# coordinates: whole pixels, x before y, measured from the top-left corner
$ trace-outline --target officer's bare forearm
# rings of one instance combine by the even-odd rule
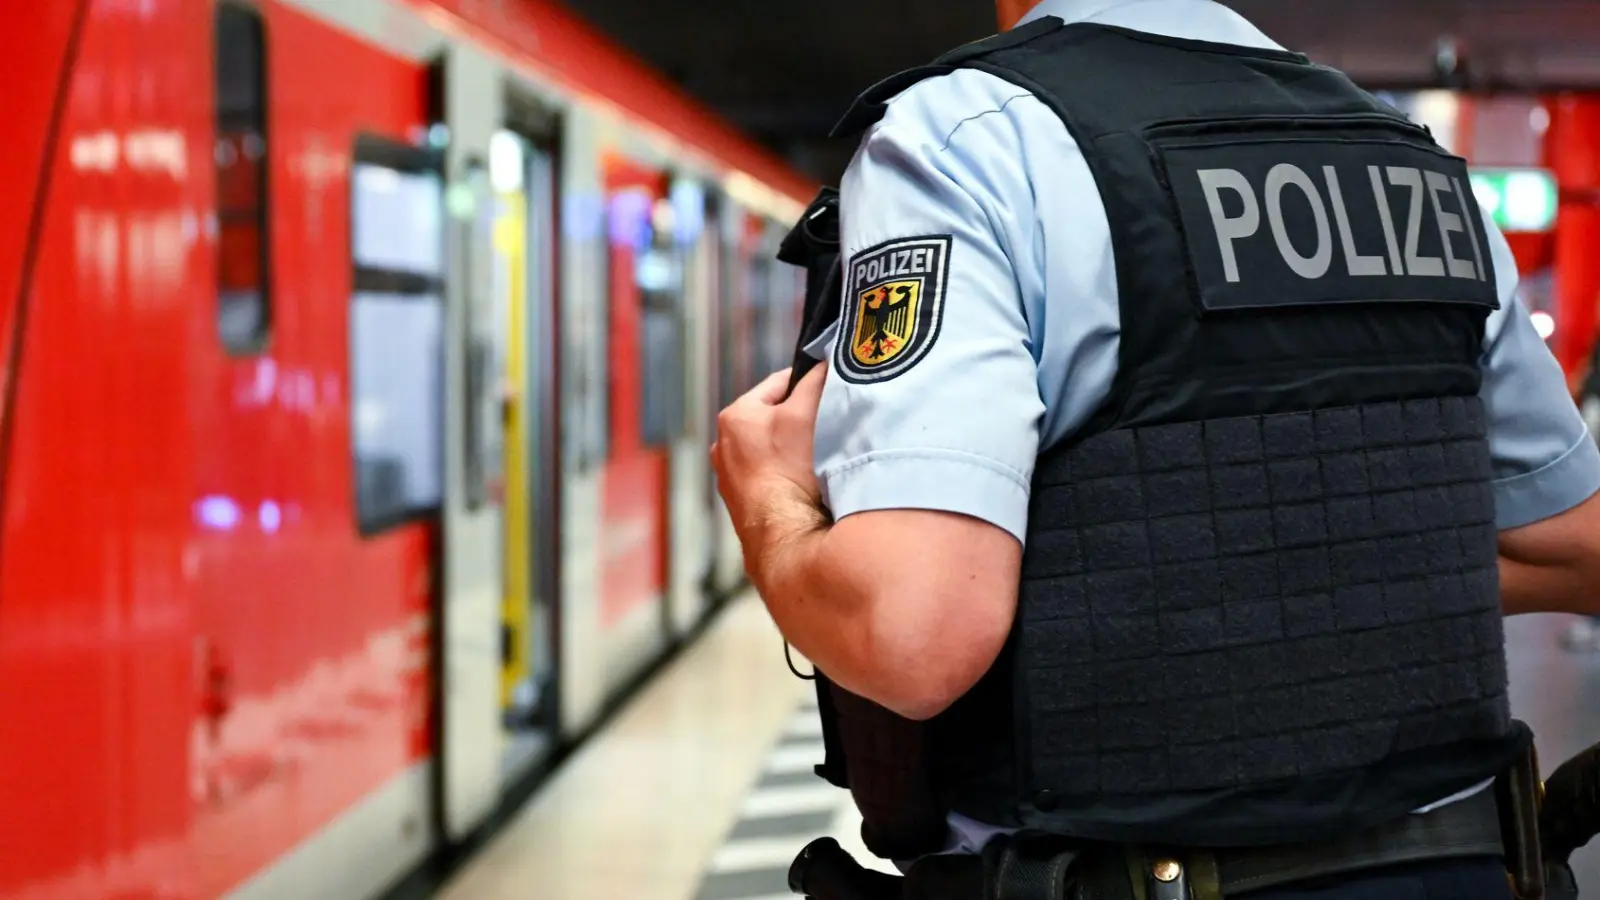
[[[1502,604],[1505,614],[1548,612],[1600,615],[1600,495],[1595,495],[1561,514],[1514,529],[1501,532],[1499,539],[1499,567]]]
[[[836,682],[850,691],[882,703],[881,675],[872,650],[872,594],[848,565],[849,555],[839,551],[834,526],[820,510],[794,498],[782,498],[767,511],[746,543],[746,570],[785,639]]]
[[[1006,532],[986,522],[947,512],[906,509],[880,510],[853,515],[836,524],[821,524],[806,510],[794,509],[771,517],[770,531],[745,545],[760,548],[759,560],[747,560],[753,579],[779,627],[792,644],[844,688],[912,719],[924,719],[939,713],[967,691],[993,663],[1005,641],[1015,610],[1022,546]]]
[[[1571,613],[1591,616],[1600,615],[1600,574],[1592,566],[1576,565],[1531,564],[1501,556],[1499,562],[1502,608],[1505,615],[1536,613]]]

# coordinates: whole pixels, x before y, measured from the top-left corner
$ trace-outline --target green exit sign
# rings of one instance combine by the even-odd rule
[[[1539,169],[1473,169],[1470,174],[1473,191],[1479,203],[1501,230],[1529,232],[1546,231],[1553,227],[1557,208],[1557,190],[1554,178],[1550,172]]]

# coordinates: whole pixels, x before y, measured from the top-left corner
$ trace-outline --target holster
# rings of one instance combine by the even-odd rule
[[[1545,860],[1539,833],[1539,814],[1541,787],[1536,750],[1531,742],[1528,749],[1507,772],[1496,779],[1494,789],[1500,820],[1506,865],[1513,893],[1520,900],[1543,900],[1546,893]]]

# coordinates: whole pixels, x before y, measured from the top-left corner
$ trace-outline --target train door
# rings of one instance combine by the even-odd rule
[[[530,107],[515,117],[519,130],[497,132],[491,145],[490,170],[496,195],[495,234],[497,307],[503,311],[507,341],[504,384],[506,503],[505,511],[504,642],[501,699],[507,735],[504,768],[511,778],[540,761],[553,748],[558,712],[556,649],[559,465],[557,445],[555,226],[556,201],[555,121],[539,107]]]
[[[679,301],[672,324],[677,333],[678,357],[682,362],[670,387],[677,392],[675,431],[670,451],[671,543],[669,599],[670,628],[675,637],[685,636],[699,620],[707,608],[706,582],[711,568],[712,512],[705,499],[710,486],[710,468],[706,453],[711,438],[708,388],[712,381],[713,321],[716,283],[715,262],[716,235],[706,228],[706,196],[701,184],[685,177],[672,184],[668,218],[671,226]]]
[[[609,422],[611,438],[602,481],[602,526],[600,626],[603,631],[633,635],[640,627],[660,635],[666,622],[660,612],[666,587],[668,560],[667,436],[671,427],[670,392],[662,390],[676,372],[671,348],[676,297],[670,251],[654,221],[659,203],[666,196],[664,177],[658,172],[611,158],[604,173],[607,216]],[[642,621],[655,618],[655,626],[641,626]],[[659,613],[654,617],[647,611],[653,605]]]
[[[746,388],[749,376],[749,339],[748,316],[749,280],[747,275],[751,252],[746,240],[746,214],[736,205],[729,203],[722,208],[719,224],[719,241],[722,251],[719,269],[723,278],[718,292],[716,321],[717,343],[716,409],[720,410],[733,402]],[[724,594],[734,591],[744,579],[742,551],[726,507],[718,496],[713,498],[715,510],[714,553],[712,579],[713,590]]]
[[[502,638],[503,431],[499,387],[504,338],[498,331],[493,289],[493,194],[487,166],[491,140],[502,120],[502,74],[492,58],[467,44],[454,44],[445,55],[439,100],[448,138],[447,246],[451,262],[447,286],[445,378],[445,498],[443,506],[443,580],[439,621],[439,814],[447,838],[463,838],[498,805],[503,777],[503,735],[500,693]]]

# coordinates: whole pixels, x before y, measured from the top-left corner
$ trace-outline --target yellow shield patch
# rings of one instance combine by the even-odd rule
[[[892,240],[856,254],[843,269],[847,281],[833,370],[847,382],[864,384],[888,381],[911,369],[928,354],[941,328],[952,237],[944,234]]]
[[[861,293],[857,299],[851,350],[854,359],[860,366],[868,368],[882,365],[895,359],[911,344],[916,326],[923,282],[919,279],[885,283]]]

